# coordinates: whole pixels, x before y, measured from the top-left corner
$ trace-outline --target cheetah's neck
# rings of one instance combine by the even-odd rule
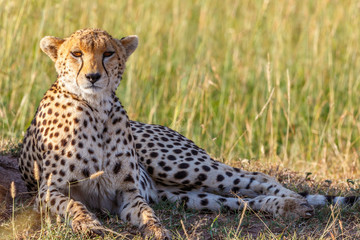
[[[101,94],[78,94],[70,92],[59,83],[59,81],[56,81],[50,90],[52,91],[56,91],[60,94],[67,96],[67,95],[77,101],[81,102],[85,102],[86,104],[87,105],[93,109],[96,114],[98,118],[101,122],[105,122],[108,120],[111,110],[116,102],[120,102],[119,101],[116,96],[115,93],[106,93],[102,92]]]

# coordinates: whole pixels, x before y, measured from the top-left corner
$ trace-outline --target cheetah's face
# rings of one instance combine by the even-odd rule
[[[44,37],[41,41],[40,46],[43,51],[54,61],[60,83],[68,91],[81,96],[90,97],[104,93],[114,92],[120,82],[125,67],[125,63],[127,59],[137,47],[138,39],[136,36],[131,36],[120,39],[120,40],[112,38],[109,34],[104,31],[96,29],[84,29],[76,32],[66,39],[61,39],[53,37]]]

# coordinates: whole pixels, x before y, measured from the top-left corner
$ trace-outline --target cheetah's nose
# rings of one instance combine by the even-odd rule
[[[101,75],[100,73],[91,73],[89,74],[85,74],[85,76],[90,82],[94,84],[96,82],[100,79]]]

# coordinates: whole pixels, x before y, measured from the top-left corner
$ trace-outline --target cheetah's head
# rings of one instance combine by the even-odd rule
[[[130,36],[120,39],[113,38],[105,31],[98,29],[83,29],[77,31],[67,38],[63,39],[48,36],[43,38],[40,43],[41,48],[55,63],[56,70],[58,74],[59,82],[63,88],[70,92],[88,99],[95,98],[100,95],[107,95],[115,91],[120,82],[125,67],[125,63],[128,58],[134,51],[138,44],[138,40],[137,36]]]

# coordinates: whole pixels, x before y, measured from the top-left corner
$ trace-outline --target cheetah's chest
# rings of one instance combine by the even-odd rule
[[[131,130],[127,125],[128,121],[126,116],[114,116],[104,122],[96,121],[95,116],[83,114],[78,116],[79,120],[77,125],[74,126],[73,130],[75,134],[72,137],[70,147],[74,151],[73,156],[69,161],[70,170],[72,177],[76,179],[79,183],[73,186],[70,194],[76,199],[81,201],[94,208],[113,210],[119,203],[119,186],[124,187],[124,179],[131,177],[135,181],[128,184],[135,184],[138,173],[135,169],[137,162],[135,151],[133,147]],[[97,175],[99,177],[92,178]]]

